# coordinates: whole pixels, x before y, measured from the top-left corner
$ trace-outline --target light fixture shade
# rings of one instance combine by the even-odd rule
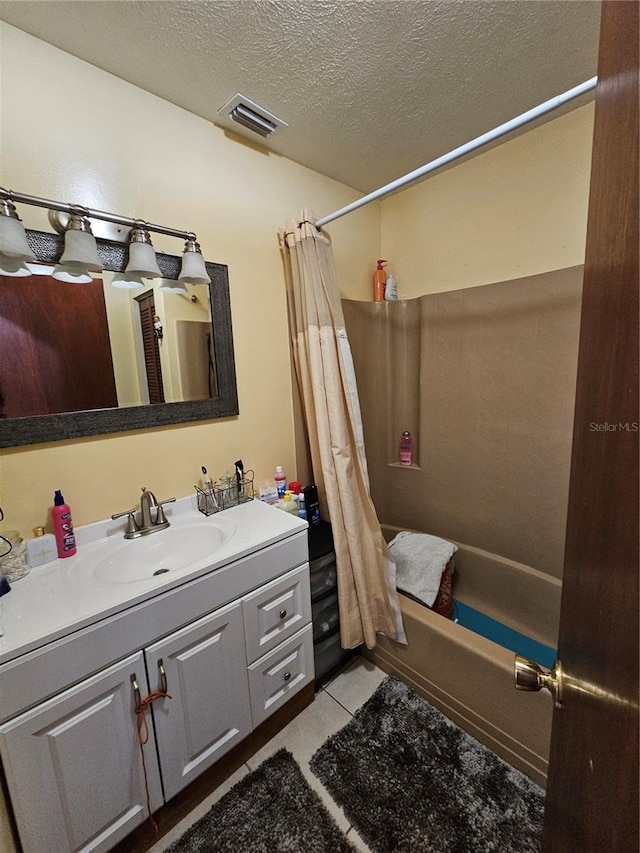
[[[186,241],[183,257],[181,271],[179,275],[179,281],[191,284],[208,284],[211,280],[207,272],[204,259],[201,252],[200,246],[195,239],[190,239]]]
[[[52,277],[63,282],[68,283],[87,284],[93,282],[93,277],[88,269],[80,266],[67,266],[59,263],[53,270]]]
[[[188,290],[185,284],[181,281],[179,281],[164,279],[159,286],[159,290],[167,293],[188,294]]]
[[[123,289],[138,289],[143,287],[144,283],[140,276],[131,274],[126,271],[114,276],[111,282],[111,285],[116,288]]]
[[[60,259],[60,265],[71,267],[81,267],[88,270],[98,271],[102,271],[102,264],[98,255],[97,246],[95,238],[90,231],[82,231],[70,228],[65,235],[65,248],[62,256]]]
[[[3,254],[0,254],[0,275],[20,277],[30,276],[32,273],[23,260],[19,258],[7,256]]]
[[[24,227],[15,210],[15,206],[5,200],[0,209],[0,253],[5,256],[23,261],[35,261],[36,259],[28,244]]]
[[[138,228],[133,228],[131,235],[131,241],[129,249],[129,260],[126,269],[127,273],[134,276],[148,278],[161,278],[162,274],[158,266],[155,251],[150,239],[149,233],[146,229]]]

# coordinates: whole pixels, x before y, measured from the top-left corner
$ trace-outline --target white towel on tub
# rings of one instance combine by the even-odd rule
[[[396,563],[396,586],[399,591],[406,592],[423,602],[429,607],[433,605],[438,595],[442,574],[447,564],[458,548],[452,543],[432,535],[402,531],[389,544],[389,549]]]

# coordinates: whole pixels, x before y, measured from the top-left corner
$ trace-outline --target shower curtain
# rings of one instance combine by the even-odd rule
[[[378,632],[399,642],[406,643],[395,585],[395,565],[388,552],[370,495],[361,417],[351,353],[346,333],[330,237],[327,232],[318,230],[313,223],[316,217],[310,210],[304,210],[300,220],[289,220],[279,234],[284,262],[294,362],[307,429],[314,477],[322,499],[326,502],[333,531],[337,565],[341,634],[343,648],[353,648],[363,643],[373,649]]]

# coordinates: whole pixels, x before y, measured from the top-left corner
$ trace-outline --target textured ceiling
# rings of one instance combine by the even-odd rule
[[[78,2],[1,0],[0,17],[7,22],[215,123],[218,109],[238,90],[289,122],[289,128],[278,131],[268,143],[269,148],[364,192],[374,189],[596,74],[600,5],[596,0],[461,0],[228,0],[177,2],[170,0],[82,0]]]

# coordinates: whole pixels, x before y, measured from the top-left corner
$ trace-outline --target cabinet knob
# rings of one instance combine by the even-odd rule
[[[283,609],[279,611],[279,615],[280,619],[284,619],[287,615],[287,610],[285,609]]]
[[[284,673],[284,679],[285,681],[289,681],[291,677],[291,673],[287,671],[287,672]]]

